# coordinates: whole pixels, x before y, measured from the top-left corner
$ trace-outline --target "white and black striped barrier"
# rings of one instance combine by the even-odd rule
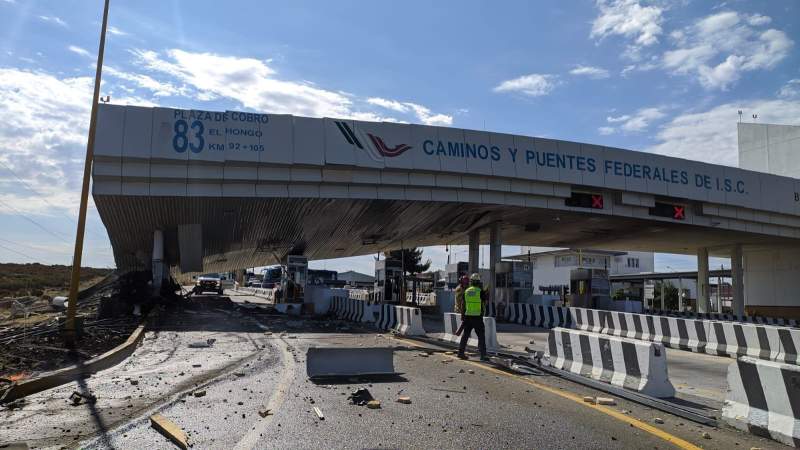
[[[507,310],[506,317],[509,322],[538,327],[543,328],[550,328],[559,327],[572,328],[572,323],[569,308],[565,307],[550,306],[519,303],[512,303],[505,306]]]
[[[357,322],[370,322],[375,321],[372,312],[372,307],[361,300],[337,296],[331,297],[331,307],[330,312],[334,314],[337,318]]]
[[[555,328],[550,330],[548,338],[548,350],[546,354],[549,358],[550,365],[559,369],[659,398],[674,397],[675,390],[668,377],[665,348],[661,344],[641,341],[564,328]]]
[[[364,301],[368,304],[375,304],[380,302],[380,293],[364,290],[358,290],[352,289],[348,291],[348,297],[352,299]]]
[[[410,336],[425,335],[425,332],[422,321],[422,316],[420,308],[416,307],[400,306],[388,304],[376,305],[378,309],[378,316],[376,322],[377,328],[384,330],[393,330],[400,334]]]
[[[576,329],[660,343],[672,348],[729,357],[746,356],[794,364],[799,364],[798,351],[800,347],[800,330],[790,328],[743,323],[701,320],[577,308],[570,308],[570,312],[575,324]]]
[[[705,320],[726,321],[778,326],[790,327],[795,328],[800,327],[800,321],[793,319],[756,316],[738,316],[733,314],[723,313],[698,313],[683,311],[679,311],[657,310],[649,309],[644,312],[649,315],[669,316]]]
[[[722,419],[736,428],[764,437],[770,438],[793,447],[800,447],[800,367],[792,365],[746,357],[742,357],[728,367],[728,393],[722,411]]]
[[[444,313],[443,317],[444,325],[444,331],[443,340],[459,344],[462,337],[455,334],[461,325],[461,315],[456,313]],[[497,338],[496,325],[495,317],[483,317],[485,333],[485,342],[487,352],[495,353],[499,350],[499,346]],[[470,337],[467,343],[468,346],[478,348],[478,341],[477,336]]]

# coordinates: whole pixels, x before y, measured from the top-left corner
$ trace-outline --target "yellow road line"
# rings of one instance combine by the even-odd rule
[[[672,444],[679,448],[683,449],[700,450],[699,447],[683,439],[651,425],[640,420],[621,413],[611,408],[601,405],[584,402],[583,397],[548,386],[528,378],[506,372],[490,366],[469,360],[459,360],[490,372],[503,375],[535,387],[539,389],[572,401],[581,405],[610,416],[622,422],[630,424],[634,427],[646,432]],[[392,337],[395,339],[419,348],[426,347],[416,342],[397,337]],[[448,355],[441,355],[451,359],[458,360],[456,357]]]

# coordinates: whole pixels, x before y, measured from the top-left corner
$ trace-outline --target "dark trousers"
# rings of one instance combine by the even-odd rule
[[[479,351],[481,356],[486,356],[485,331],[483,320],[483,317],[479,316],[464,316],[463,327],[459,348],[459,354],[464,354],[467,343],[473,330],[474,329],[478,339],[478,343]]]

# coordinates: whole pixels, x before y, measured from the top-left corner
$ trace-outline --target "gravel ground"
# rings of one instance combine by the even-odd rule
[[[205,299],[196,309],[164,313],[157,329],[149,333],[138,350],[126,362],[83,381],[31,396],[19,410],[0,409],[0,436],[7,441],[26,441],[34,448],[174,448],[173,444],[150,427],[149,416],[157,411],[187,431],[192,448],[442,448],[668,448],[673,444],[643,429],[651,426],[704,448],[781,448],[774,443],[726,428],[713,429],[619,399],[614,407],[598,407],[580,402],[582,395],[607,395],[548,375],[525,376],[511,375],[476,362],[464,362],[439,352],[423,357],[421,344],[335,321],[305,320],[264,314]],[[312,346],[394,347],[394,365],[403,376],[383,382],[353,378],[334,384],[316,384],[306,379],[305,350]],[[367,388],[381,403],[380,410],[349,404],[348,394],[359,388]],[[89,389],[98,399],[95,405],[71,406],[67,398],[73,390]],[[189,348],[189,344],[217,339],[209,348]],[[395,402],[400,395],[411,397],[411,405]],[[314,406],[324,414],[324,421],[317,417]],[[654,424],[655,417],[663,418],[664,424]],[[263,417],[258,413],[268,410],[272,413]]]

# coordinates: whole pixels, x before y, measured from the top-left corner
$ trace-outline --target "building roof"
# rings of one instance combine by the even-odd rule
[[[528,261],[530,257],[549,255],[563,255],[580,253],[586,255],[618,256],[624,255],[628,252],[585,249],[577,249],[565,248],[563,249],[525,253],[517,255],[504,256],[500,259],[507,260]]]
[[[338,280],[358,282],[374,282],[375,278],[373,276],[361,273],[352,270],[344,272],[338,274]]]

